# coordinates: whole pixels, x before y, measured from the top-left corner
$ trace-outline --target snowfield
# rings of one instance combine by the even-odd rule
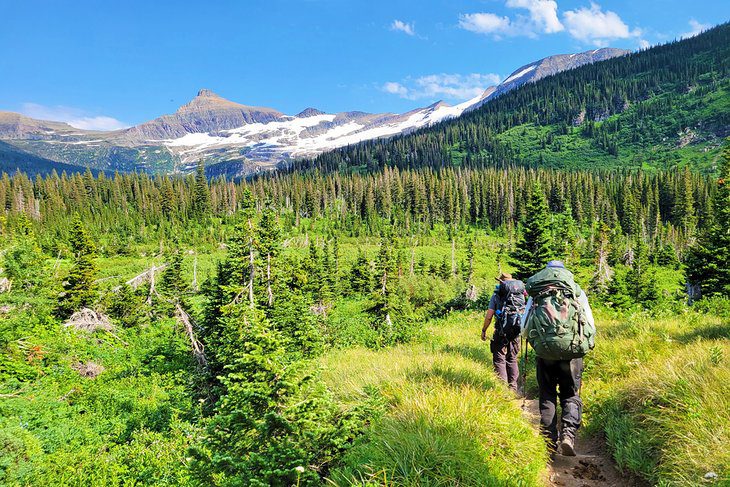
[[[250,154],[255,158],[257,152],[265,152],[269,158],[273,150],[281,158],[295,158],[315,155],[323,151],[354,144],[367,140],[392,136],[436,123],[451,118],[457,117],[483,99],[482,95],[454,106],[440,103],[402,115],[378,116],[375,121],[370,121],[371,115],[361,114],[353,120],[342,114],[324,114],[305,117],[288,116],[284,121],[273,121],[266,123],[250,123],[234,129],[224,130],[217,133],[189,133],[181,137],[163,141],[164,145],[173,152],[180,156],[183,162],[191,162],[199,159],[202,153],[210,151],[222,151],[240,149],[248,149]]]

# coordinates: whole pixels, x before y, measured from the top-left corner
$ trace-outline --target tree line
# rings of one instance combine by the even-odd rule
[[[71,175],[53,173],[44,178],[39,176],[32,180],[22,173],[0,177],[1,231],[10,232],[22,214],[34,225],[45,251],[57,251],[57,242],[67,238],[73,214],[78,215],[92,232],[109,236],[108,251],[123,251],[129,242],[148,242],[175,236],[184,240],[220,242],[224,237],[221,225],[211,225],[212,218],[227,220],[243,206],[245,193],[249,190],[260,208],[268,204],[280,215],[286,230],[299,226],[302,221],[323,220],[331,230],[353,235],[380,235],[384,229],[403,236],[427,233],[439,224],[452,231],[469,225],[492,230],[502,229],[513,235],[527,215],[527,204],[534,183],[539,182],[545,194],[550,212],[562,215],[564,227],[593,228],[596,222],[603,222],[616,234],[632,238],[637,236],[650,245],[670,242],[681,252],[706,222],[710,221],[712,195],[716,188],[711,178],[690,172],[688,168],[648,173],[641,171],[563,171],[514,167],[510,168],[456,168],[401,170],[389,167],[378,173],[362,174],[331,173],[271,174],[250,180],[230,181],[222,177],[208,182],[201,170],[195,175],[176,177],[137,174],[93,175],[89,172]]]

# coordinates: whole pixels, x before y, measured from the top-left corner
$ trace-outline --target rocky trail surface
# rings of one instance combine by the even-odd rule
[[[588,487],[621,486],[639,487],[645,485],[635,479],[623,475],[616,467],[610,455],[602,438],[591,436],[586,437],[579,434],[576,440],[576,456],[570,457],[559,454],[553,455],[548,471],[548,485],[563,487]],[[539,428],[539,408],[537,399],[529,399],[524,402],[520,400],[523,412]]]

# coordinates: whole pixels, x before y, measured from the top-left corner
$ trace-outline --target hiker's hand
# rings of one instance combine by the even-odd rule
[[[482,341],[486,341],[486,330],[482,330],[481,335],[481,339]]]

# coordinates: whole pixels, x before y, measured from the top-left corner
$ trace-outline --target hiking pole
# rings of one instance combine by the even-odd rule
[[[522,409],[525,410],[526,398],[526,387],[527,357],[527,350],[528,344],[527,337],[525,337],[523,350],[522,371],[522,380],[523,394]],[[521,340],[522,343],[522,337]]]

